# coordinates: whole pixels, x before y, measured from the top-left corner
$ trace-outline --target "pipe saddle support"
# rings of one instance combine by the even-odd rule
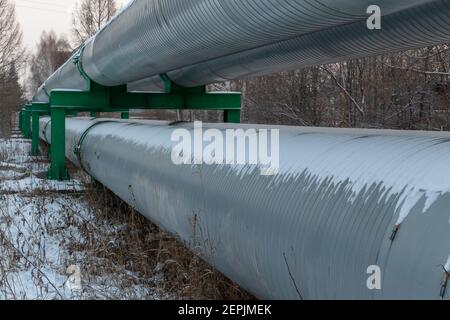
[[[51,116],[51,131],[52,143],[50,155],[51,163],[48,177],[52,180],[66,180],[70,178],[65,163],[65,117],[71,113],[88,112],[95,117],[102,112],[116,112],[121,113],[121,119],[129,119],[129,109],[160,110],[224,110],[224,123],[240,123],[241,107],[241,92],[207,92],[206,87],[186,88],[176,85],[167,76],[161,75],[165,85],[165,92],[127,92],[127,85],[112,87],[104,87],[90,80],[89,91],[67,90],[52,90],[50,94],[49,112]]]

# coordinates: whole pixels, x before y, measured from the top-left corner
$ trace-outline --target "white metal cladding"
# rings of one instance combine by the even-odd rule
[[[281,42],[192,65],[175,71],[168,72],[169,77],[178,84],[186,86],[193,86],[230,80],[246,78],[251,76],[262,75],[295,68],[329,63],[379,54],[390,53],[413,48],[425,47],[430,45],[450,42],[450,1],[438,1],[434,3],[393,14],[382,19],[382,31],[368,31],[365,21],[332,28]]]
[[[314,64],[344,60],[349,58],[431,45],[450,41],[449,27],[450,0],[383,0],[377,1],[384,15],[382,31],[369,31],[366,26],[367,8],[374,1],[364,0],[135,0],[86,44],[82,56],[83,68],[90,78],[100,84],[107,86],[127,84],[167,73],[179,84],[189,86],[203,85],[226,79],[234,79],[289,69]],[[74,89],[85,90],[85,83],[70,59],[60,70],[50,77],[35,96],[35,101],[48,101],[47,93],[54,89]]]
[[[193,124],[170,125],[165,122],[141,121],[116,121],[98,124],[88,131],[81,148],[81,162],[87,172],[156,224],[179,237],[227,276],[258,297],[266,299],[413,299],[439,299],[443,269],[450,254],[450,134],[417,132],[280,127],[280,173],[275,176],[261,176],[255,165],[239,166],[214,165],[210,166],[174,165],[171,160],[173,130],[183,128],[192,132]],[[68,118],[67,122],[66,151],[68,158],[78,164],[78,158],[72,152],[86,129],[98,120]],[[382,290],[369,291],[366,285],[369,275],[365,273],[370,265],[379,265],[382,271]],[[48,117],[41,120],[41,137],[50,138]],[[206,125],[205,129],[251,128],[243,125]],[[402,226],[393,243],[389,239],[397,223]]]

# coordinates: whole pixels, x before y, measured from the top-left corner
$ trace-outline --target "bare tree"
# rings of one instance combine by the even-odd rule
[[[73,26],[72,31],[75,44],[78,46],[82,44],[100,30],[116,13],[117,9],[115,0],[81,0],[81,3],[76,3],[73,15]]]
[[[20,27],[17,21],[16,22],[15,8],[14,4],[8,0],[0,0],[0,72],[8,72],[13,62],[18,67],[24,62],[25,52],[22,46],[22,35]]]
[[[6,135],[10,132],[12,119],[12,115],[20,106],[23,101],[23,92],[19,82],[18,70],[22,67],[25,61],[25,52],[22,46],[22,35],[19,24],[16,22],[15,8],[14,4],[8,0],[0,0],[0,135]]]
[[[41,36],[36,52],[30,59],[30,65],[29,92],[35,92],[43,82],[65,62],[70,56],[72,52],[71,46],[66,38],[62,36],[58,37],[54,31],[46,32],[44,31]]]
[[[248,122],[316,126],[384,128],[415,130],[450,130],[450,45],[438,45],[399,53],[351,60],[318,67],[313,67],[245,80],[244,104],[247,108],[243,120]]]

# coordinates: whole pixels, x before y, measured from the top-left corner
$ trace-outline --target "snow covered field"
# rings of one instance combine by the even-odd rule
[[[179,299],[247,299],[251,297],[187,249],[176,239],[162,231],[101,186],[93,186],[80,170],[71,168],[72,180],[66,183],[45,180],[49,165],[47,156],[30,157],[31,142],[16,136],[6,140],[0,139],[0,299],[148,299],[152,300]]]
[[[167,294],[158,289],[158,276],[153,275],[148,278],[144,278],[119,266],[115,268],[103,268],[102,258],[93,257],[89,251],[84,251],[85,246],[91,248],[96,239],[94,235],[82,231],[95,220],[95,213],[81,197],[85,188],[81,182],[76,180],[62,183],[44,180],[48,165],[45,157],[29,157],[30,142],[16,136],[8,140],[0,140],[0,299],[170,299],[176,296]],[[120,226],[111,225],[106,222],[95,228],[103,228],[102,233],[115,233]]]

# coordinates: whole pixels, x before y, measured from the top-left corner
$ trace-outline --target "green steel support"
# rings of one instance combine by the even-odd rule
[[[38,156],[39,154],[39,123],[40,113],[37,111],[32,111],[32,140],[31,155],[34,156]]]
[[[31,155],[34,156],[38,156],[39,154],[39,120],[41,115],[50,115],[50,105],[47,103],[33,103],[30,108],[31,108],[32,120],[32,127],[31,134],[32,142]]]
[[[20,127],[22,135],[24,138],[26,134],[25,130],[26,116],[26,111],[25,106],[22,110],[21,115],[21,129]]]
[[[51,96],[51,105],[63,106],[73,110],[95,112],[126,112],[131,109],[158,109],[165,110],[169,109],[174,110],[230,110],[239,111],[241,104],[241,93],[166,93],[152,92],[146,93],[136,92],[124,92],[92,91],[88,92],[68,91],[52,91]]]
[[[25,135],[25,127],[24,129],[25,123],[25,109],[22,109],[20,116],[21,117],[20,120],[20,127],[21,133],[24,138]]]
[[[129,109],[194,110],[223,110],[225,114],[224,121],[232,123],[240,123],[241,99],[241,93],[224,93],[218,92],[208,93],[205,86],[194,88],[185,88],[174,84],[167,76],[161,75],[165,85],[165,92],[127,92],[127,86],[105,87],[87,79],[89,91],[75,91],[53,90],[50,96],[51,122],[51,167],[49,173],[49,178],[55,180],[65,180],[69,178],[68,172],[65,163],[65,117],[74,113],[83,112],[89,112],[92,117],[97,117],[100,112],[114,112],[121,113],[121,119],[129,119]],[[77,60],[79,68],[82,68]]]
[[[61,181],[68,180],[69,176],[65,161],[65,123],[66,111],[64,107],[56,107],[52,106],[51,111],[51,149],[50,154],[51,160],[51,164],[48,177],[52,180],[57,180]]]
[[[130,117],[130,113],[128,112],[122,112],[121,115],[121,119],[128,120]]]
[[[28,105],[23,114],[23,135],[25,139],[31,139],[31,109],[30,111]]]
[[[241,123],[241,110],[225,110],[224,113],[224,122],[227,123],[234,123],[238,124]]]
[[[23,136],[23,130],[22,126],[23,120],[23,108],[19,113],[19,129]]]

